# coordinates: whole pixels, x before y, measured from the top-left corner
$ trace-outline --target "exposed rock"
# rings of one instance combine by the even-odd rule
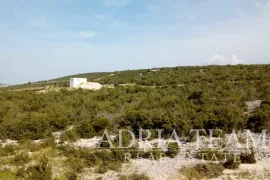
[[[246,102],[246,103],[248,107],[247,114],[249,115],[253,112],[254,112],[256,108],[260,107],[260,106],[262,102],[262,100],[256,100],[254,101]]]

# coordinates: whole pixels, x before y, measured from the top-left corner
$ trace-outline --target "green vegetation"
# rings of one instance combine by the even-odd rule
[[[240,159],[243,164],[255,164],[256,163],[255,152],[253,151],[250,153],[243,153],[240,155]]]
[[[100,79],[99,82],[109,84],[136,83],[136,85],[126,87],[118,86],[113,89],[108,89],[104,88],[99,91],[77,90],[70,91],[63,89],[58,92],[37,93],[33,90],[21,91],[10,91],[14,87],[4,88],[0,93],[0,138],[4,139],[8,138],[13,139],[41,139],[51,136],[52,131],[58,131],[63,130],[70,125],[76,125],[75,133],[80,137],[92,137],[101,133],[104,128],[116,129],[117,128],[131,128],[135,133],[139,128],[158,129],[164,129],[164,136],[169,136],[174,128],[179,136],[184,135],[188,135],[191,128],[210,129],[218,128],[230,133],[231,129],[239,129],[250,128],[256,131],[269,127],[270,82],[269,84],[270,65],[254,65],[246,66],[240,65],[238,66],[216,66],[161,68],[160,71],[143,70],[116,72],[114,76],[106,76]],[[254,100],[257,99],[263,99],[262,105],[248,120],[244,113],[246,110],[245,102]],[[61,84],[56,79],[55,83],[60,87]],[[72,139],[77,136],[73,134]],[[146,86],[156,86],[155,88]]]
[[[174,143],[169,143],[168,146],[168,150],[166,151],[166,155],[169,157],[173,158],[178,154],[180,150],[178,145],[177,142],[172,142]]]
[[[184,176],[188,179],[191,180],[196,179],[201,180],[199,179],[204,179],[215,178],[221,175],[224,169],[223,165],[219,164],[208,163],[206,164],[197,164],[196,166],[192,167],[185,167],[180,170],[180,174]]]
[[[0,179],[2,179],[7,180],[5,179],[11,180],[16,179],[14,177],[14,173],[12,171],[8,170],[0,170]]]
[[[72,147],[66,146],[60,146],[59,149],[61,153],[61,154],[69,158],[66,161],[66,166],[73,170],[76,174],[82,172],[83,168],[88,167],[97,167],[95,172],[103,174],[109,170],[113,170],[116,171],[120,169],[124,160],[123,161],[124,156],[123,152],[116,149],[111,150],[113,151],[105,150],[99,150],[97,151],[85,148],[81,148],[77,149]]]
[[[237,169],[241,163],[235,160],[237,159],[233,156],[235,155],[230,155],[229,157],[228,155],[226,162],[224,162],[223,166],[227,169]]]
[[[150,178],[144,174],[139,174],[133,173],[133,174],[129,176],[125,176],[123,175],[119,177],[119,180],[150,180]]]
[[[40,162],[36,165],[28,167],[25,172],[25,173],[22,174],[25,179],[32,180],[38,180],[36,179],[43,180],[51,180],[52,178],[52,172],[51,167],[52,166],[48,165],[48,159],[45,157],[43,157]]]
[[[3,147],[0,147],[0,157],[6,156],[10,156],[15,154],[17,152],[15,152],[17,147],[15,146],[17,145],[7,145]]]
[[[254,113],[253,113],[251,117],[250,116],[247,122],[247,128],[255,132],[262,132],[262,130],[269,129],[270,127],[270,120],[269,122],[270,116],[270,110],[269,112],[270,106],[270,101],[269,96],[267,96],[265,97],[269,99],[265,99],[261,104],[260,108],[257,108]]]
[[[196,158],[200,159],[201,160],[213,162],[218,162],[223,163],[224,168],[229,169],[236,169],[239,167],[240,163],[238,159],[233,155],[235,154],[229,154],[231,153],[221,151],[213,150],[204,150],[202,151],[198,151],[196,154]],[[254,154],[241,154],[240,157],[241,160],[247,157],[253,157],[255,160]],[[256,163],[256,160],[255,161]]]
[[[0,148],[0,156],[7,159],[2,162],[18,168],[16,172],[7,170],[0,172],[0,179],[52,179],[52,169],[51,160],[59,157],[64,158],[53,165],[57,167],[66,167],[69,171],[59,175],[65,179],[77,179],[79,174],[86,168],[94,168],[96,172],[102,174],[109,170],[118,171],[124,161],[124,151],[106,149],[109,144],[102,144],[103,150],[93,150],[82,148],[77,149],[64,145],[56,146],[52,132],[67,130],[70,126],[75,127],[61,135],[61,142],[68,141],[73,142],[80,138],[89,138],[102,135],[105,129],[116,134],[118,129],[129,129],[139,135],[138,129],[163,129],[162,136],[169,138],[174,128],[179,136],[188,136],[190,141],[194,141],[194,134],[190,135],[190,129],[222,129],[225,133],[229,133],[233,130],[250,129],[255,132],[259,132],[263,129],[270,129],[270,65],[239,65],[237,66],[215,66],[162,68],[157,71],[145,70],[126,71],[110,73],[92,73],[69,76],[53,80],[1,88],[0,95],[0,139],[6,139],[19,140],[19,145],[7,145]],[[224,167],[232,169],[238,168],[239,164],[234,162],[233,157],[229,156],[228,161],[222,165],[210,164],[198,165],[192,168],[184,168],[180,172],[188,177],[208,178],[218,176]],[[116,88],[103,88],[99,91],[81,90],[83,89],[71,90],[67,89],[69,77],[87,77],[89,81],[94,81],[108,85],[113,84]],[[153,157],[157,160],[163,154],[172,158],[176,156],[179,150],[178,145],[170,142],[167,153],[158,149],[154,151],[142,152],[142,158]],[[248,116],[246,101],[262,100],[262,105]],[[254,154],[246,155],[242,154],[240,158],[243,163],[255,163]],[[57,87],[59,91],[50,91],[43,93],[36,92],[47,86]],[[148,179],[143,175],[136,174],[131,177],[120,176],[120,179]],[[128,145],[130,141],[128,134],[123,134],[123,146]],[[131,158],[135,158],[138,150],[136,147],[130,150]],[[214,152],[206,152],[205,160],[211,160]],[[215,152],[218,160],[223,159],[219,152]],[[42,140],[40,143],[34,143],[30,140]],[[28,156],[27,152],[32,152],[33,156]],[[151,132],[156,138],[157,132]],[[45,154],[49,158],[40,158]],[[131,84],[126,87],[120,84]],[[115,144],[119,143],[116,136]],[[31,165],[19,168],[25,164]]]
[[[23,153],[20,153],[16,155],[15,156],[12,161],[12,163],[18,166],[23,165],[24,165],[30,161],[31,160],[29,156],[26,152],[21,152]]]

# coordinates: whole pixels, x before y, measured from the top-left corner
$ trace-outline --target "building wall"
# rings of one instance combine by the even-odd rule
[[[71,78],[70,81],[70,88],[74,88],[78,87],[82,84],[87,82],[87,78]]]
[[[92,82],[85,82],[87,83],[82,83],[79,87],[83,89],[96,90],[98,90],[102,88],[102,85],[100,83]]]

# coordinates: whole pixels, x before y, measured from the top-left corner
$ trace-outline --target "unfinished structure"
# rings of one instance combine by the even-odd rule
[[[71,78],[70,81],[70,88],[79,88],[93,90],[98,90],[102,88],[102,85],[100,83],[94,82],[87,82],[87,78]]]
[[[70,78],[70,88],[76,88],[82,84],[87,82],[87,78]]]

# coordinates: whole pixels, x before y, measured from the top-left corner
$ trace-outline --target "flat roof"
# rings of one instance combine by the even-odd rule
[[[72,79],[88,79],[86,78],[69,78]]]

